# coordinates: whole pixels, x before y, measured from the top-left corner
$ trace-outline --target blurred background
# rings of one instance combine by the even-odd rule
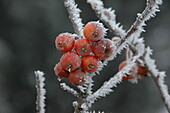
[[[46,101],[46,113],[73,113],[72,102],[76,99],[71,95],[64,91],[59,87],[59,83],[53,71],[54,65],[58,62],[63,53],[57,51],[54,44],[55,38],[59,33],[66,32],[74,33],[73,28],[69,19],[67,11],[62,0],[0,0],[0,113],[35,113],[35,109],[36,93],[34,71],[36,70],[40,70],[44,71],[46,79],[47,98]],[[151,78],[145,77],[136,84],[133,84],[125,81],[116,88],[115,87],[114,92],[105,98],[100,99],[90,108],[97,111],[101,110],[107,113],[167,113],[157,88]],[[170,89],[170,64],[169,60],[170,52],[170,43],[169,45],[170,37],[170,0],[164,0],[164,4],[160,8],[161,12],[157,14],[157,17],[147,22],[147,26],[145,28],[147,32],[142,34],[146,41],[146,45],[150,45],[154,52],[153,58],[155,58],[159,69],[167,72],[166,81]],[[116,10],[117,18],[117,22],[121,22],[121,23],[127,31],[135,20],[137,13],[142,12],[145,6],[145,0],[104,0],[105,6],[107,7],[111,7]],[[125,59],[124,51],[117,59],[109,63],[109,65],[102,70],[101,74],[94,77],[95,82],[94,91],[98,88],[107,80],[117,72],[118,65]],[[81,15],[84,24],[93,20],[98,20],[90,6],[85,0],[76,0],[78,6],[82,11]],[[114,34],[108,32],[108,38],[114,37]],[[67,80],[63,80],[70,85]]]

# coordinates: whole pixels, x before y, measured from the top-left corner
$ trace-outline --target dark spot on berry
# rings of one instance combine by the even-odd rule
[[[80,52],[84,53],[87,52],[86,48],[84,47],[82,47]]]
[[[71,71],[72,65],[73,64],[69,64],[66,66],[66,70]]]
[[[105,54],[109,55],[108,54],[110,53],[110,49],[105,48],[107,49],[105,49]]]
[[[59,48],[62,48],[63,46],[63,44],[59,42],[58,45]]]
[[[95,67],[94,66],[93,64],[89,64],[87,68],[90,70],[91,70]]]
[[[80,107],[79,106],[78,110],[81,111],[84,109]]]
[[[92,35],[95,37],[99,36],[98,35],[98,32],[94,32]]]

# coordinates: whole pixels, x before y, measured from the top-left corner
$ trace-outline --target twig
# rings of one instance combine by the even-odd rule
[[[69,18],[71,21],[75,32],[78,36],[83,37],[83,25],[81,17],[80,19],[80,14],[81,10],[78,8],[77,7],[77,3],[76,5],[74,0],[63,0],[64,2],[64,4],[67,9],[69,14]]]
[[[142,32],[143,31],[144,31],[142,27],[145,26],[145,22],[151,18],[152,17],[154,17],[155,13],[159,11],[158,9],[159,7],[157,6],[162,4],[162,0],[147,0],[147,5],[144,11],[140,14],[138,14],[138,16],[136,20],[127,33],[122,33],[125,31],[121,28],[123,27],[118,27],[115,20],[115,16],[114,11],[110,10],[107,10],[107,14],[104,15],[104,17],[102,17],[102,13],[107,9],[103,7],[103,2],[100,0],[87,0],[87,2],[91,4],[92,9],[94,9],[97,15],[104,23],[109,23],[105,25],[107,25],[109,29],[114,32],[121,37],[121,39],[117,44],[117,50],[118,51],[114,52],[114,58],[115,58],[117,54],[121,52],[122,49],[127,47],[127,43],[130,46],[131,50],[134,50],[133,46],[129,43],[130,41],[131,38],[129,37],[139,37]],[[129,41],[125,41],[128,39]],[[111,26],[113,27],[110,27]]]
[[[46,91],[44,87],[45,85],[44,80],[45,82],[44,73],[40,71],[35,71],[36,81],[37,94],[36,107],[36,113],[45,113],[45,107],[44,109],[45,105],[45,97]]]
[[[76,91],[72,88],[71,88],[64,83],[60,83],[61,88],[66,91],[70,93],[76,97],[78,97],[79,99],[80,96],[77,91]]]
[[[106,24],[109,29],[117,35],[122,37],[125,36],[125,30],[122,29],[122,26],[120,26],[120,23],[116,23],[116,16],[114,12],[116,12],[110,8],[106,9],[108,8],[104,8],[104,5],[102,1],[100,0],[87,0],[87,3],[91,3],[90,4],[92,8],[95,12],[98,18],[100,18],[100,20],[101,20]]]
[[[152,55],[152,50],[149,49],[151,48],[147,48],[146,51],[146,53],[144,57],[142,57],[143,60],[145,64],[145,66],[148,70],[156,85],[161,95],[163,102],[164,102],[167,109],[169,113],[170,113],[170,96],[168,92],[168,88],[166,84],[163,82],[165,82],[164,77],[166,77],[166,76],[165,72],[159,72],[159,71],[156,66],[155,64],[155,60],[154,60],[149,56]]]
[[[159,7],[157,6],[162,4],[162,0],[147,0],[147,5],[145,9],[142,13],[143,14],[138,14],[138,16],[136,20],[132,26],[128,31],[126,34],[127,35],[122,35],[122,33],[116,31],[123,31],[119,28],[116,28],[118,27],[114,24],[112,24],[112,28],[111,25],[109,23],[115,23],[115,16],[114,12],[107,10],[108,12],[106,16],[108,17],[104,19],[103,19],[102,15],[101,17],[102,11],[101,12],[102,8],[104,10],[103,6],[103,2],[101,0],[97,0],[93,1],[94,0],[88,0],[88,3],[90,3],[92,7],[95,11],[97,15],[108,27],[109,28],[113,31],[118,35],[122,38],[121,39],[117,46],[119,48],[122,46],[120,45],[126,44],[125,41],[128,37],[135,35],[136,38],[138,38],[142,32],[143,31],[144,31],[142,27],[145,26],[145,21],[149,20],[151,16],[152,17],[153,17],[157,14],[154,14],[159,11],[158,9]],[[161,94],[163,100],[169,113],[170,113],[170,96],[168,93],[168,89],[166,85],[165,83],[164,85],[164,79],[165,75],[163,74],[159,74],[163,72],[159,72],[155,67],[157,66],[154,64],[152,66],[154,66],[154,71],[150,71],[149,68],[151,68],[151,65],[149,66],[150,65],[146,66],[146,67],[149,71],[149,72],[154,80]],[[133,45],[129,44],[129,46],[133,53],[134,53],[137,51],[135,47]],[[149,63],[151,62],[155,63],[154,62],[153,60],[147,61],[149,60],[144,60],[144,57],[140,57],[146,62],[143,63],[146,63],[151,64]],[[115,55],[116,56],[117,52]],[[113,15],[110,15],[111,14]]]
[[[162,0],[147,0],[147,5],[144,11],[140,14],[139,13],[137,14],[138,16],[136,19],[136,20],[129,30],[128,30],[126,34],[122,39],[120,42],[120,44],[124,42],[125,39],[132,35],[135,35],[135,37],[140,37],[140,34],[144,31],[145,31],[143,28],[143,26],[147,26],[145,24],[146,21],[150,19],[150,18],[155,16],[157,11],[158,12],[159,12],[159,8],[158,10],[159,6],[157,6],[162,4]]]
[[[63,0],[66,8],[67,8],[69,15],[69,17],[71,21],[74,28],[75,33],[81,38],[82,36],[83,38],[83,26],[82,19],[80,17],[80,11],[81,13],[80,9],[77,8],[77,5],[76,5],[74,0]],[[86,107],[85,106],[85,101],[88,94],[89,96],[91,89],[92,91],[92,80],[87,82],[89,83],[85,85],[88,85],[85,87],[77,87],[80,89],[80,93],[76,94],[78,93],[75,94],[80,96],[77,97],[79,97],[77,101],[73,103],[73,105],[75,109],[75,111],[73,112],[78,113],[84,113],[86,112],[88,108]],[[86,89],[83,89],[84,88]]]

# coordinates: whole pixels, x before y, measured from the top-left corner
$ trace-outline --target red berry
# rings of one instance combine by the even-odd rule
[[[145,67],[140,65],[140,64],[137,63],[138,69],[138,74],[141,75],[145,75],[149,72],[148,71]]]
[[[100,60],[104,60],[108,58],[112,55],[114,50],[112,46],[112,41],[108,39],[103,39],[97,42],[93,45],[92,50],[95,56],[97,56]]]
[[[126,76],[125,78],[125,76],[121,78],[124,80],[130,80],[136,78],[133,76]]]
[[[88,39],[78,39],[75,44],[75,50],[77,53],[78,54],[82,56],[84,56],[89,55],[92,50],[91,44],[86,40]]]
[[[81,71],[83,70],[78,69],[74,71],[69,74],[69,79],[70,83],[71,83],[75,85],[82,85],[85,81],[84,77],[85,79],[85,72]]]
[[[104,37],[106,30],[101,23],[97,22],[89,22],[85,25],[84,30],[84,35],[86,39],[90,41],[95,42],[99,40],[103,37]]]
[[[98,69],[99,61],[98,60],[95,56],[89,55],[87,56],[86,56],[82,58],[82,62],[81,67],[82,67],[84,71],[89,72],[94,72]]]
[[[124,80],[128,80],[135,79],[136,78],[135,68],[133,68],[128,72],[130,73],[125,75],[127,76],[121,78]],[[119,70],[121,70],[125,67],[123,66],[126,66],[126,61],[124,61],[119,65],[118,69],[119,67]],[[135,76],[131,76],[134,75],[135,75]]]
[[[59,61],[59,63],[55,65],[54,70],[56,75],[62,78],[68,78],[69,74],[69,72],[63,69],[61,63]]]
[[[80,56],[79,56],[74,52],[68,52],[62,56],[60,60],[61,64],[63,68],[64,69],[70,72],[71,71],[73,71],[80,67],[81,63],[81,59]]]
[[[74,46],[75,41],[74,36],[73,34],[67,33],[61,33],[57,38],[56,36],[55,44],[57,49],[62,52],[67,52],[72,50]]]

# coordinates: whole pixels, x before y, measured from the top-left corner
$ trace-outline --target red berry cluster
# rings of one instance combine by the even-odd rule
[[[105,39],[104,36],[106,31],[102,24],[98,22],[90,22],[85,25],[83,33],[85,38],[77,39],[76,41],[75,37],[77,36],[70,33],[62,33],[58,36],[56,37],[55,44],[57,49],[62,52],[66,52],[65,53],[61,58],[59,63],[55,66],[54,70],[56,74],[57,75],[62,78],[68,78],[71,83],[75,85],[82,85],[85,81],[86,72],[91,73],[91,72],[95,72],[98,70],[99,66],[99,61],[101,60],[105,60],[111,56],[113,52],[112,41],[108,39]]]
[[[143,66],[138,63],[136,63],[136,67],[132,68],[129,72],[130,73],[126,75],[128,76],[121,78],[124,80],[129,80],[136,79],[140,79],[142,76],[147,74],[148,72],[148,70]],[[123,67],[126,66],[126,61],[123,61],[119,66],[119,70],[122,70]],[[137,68],[137,70],[135,73],[135,68]],[[131,76],[134,74],[135,74],[135,76]]]

